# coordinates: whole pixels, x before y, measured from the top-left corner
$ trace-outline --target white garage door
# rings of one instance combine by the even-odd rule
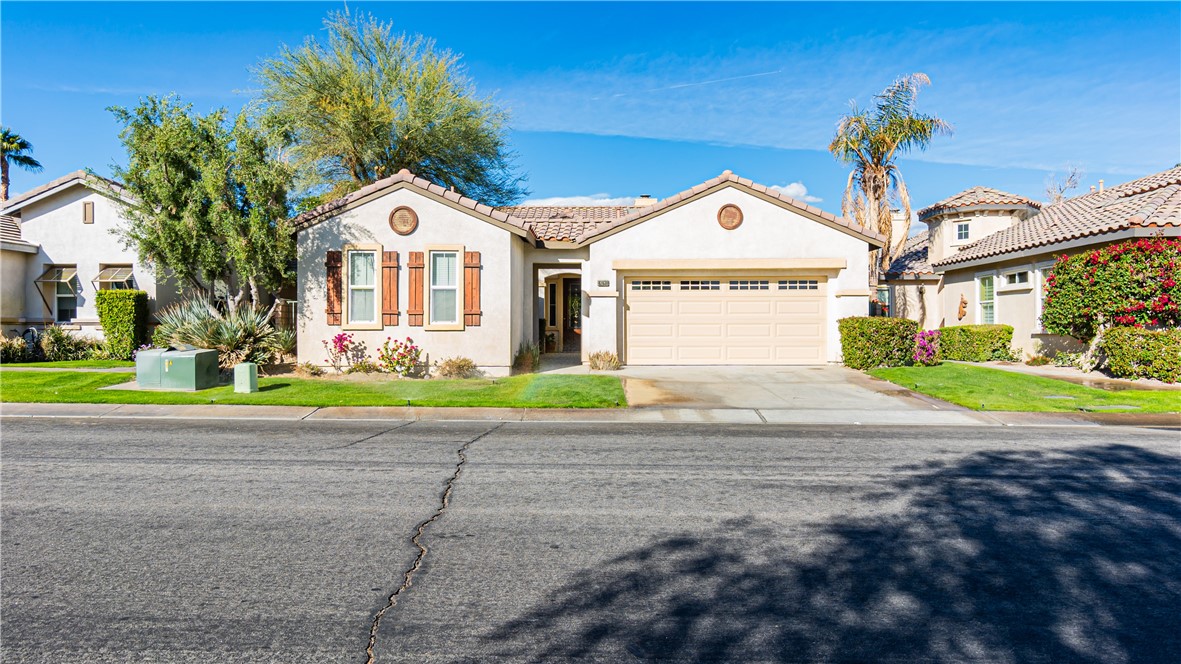
[[[816,364],[825,363],[825,279],[821,277],[741,277],[694,276],[629,278],[625,280],[625,348],[626,362],[635,365]]]

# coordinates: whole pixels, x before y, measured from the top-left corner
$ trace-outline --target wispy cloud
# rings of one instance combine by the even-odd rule
[[[563,196],[525,200],[523,205],[564,207],[569,206],[628,206],[634,203],[636,197],[612,197],[605,193],[587,195]]]
[[[775,75],[783,73],[782,69],[773,71],[758,73],[701,81],[677,84],[643,90],[642,93],[651,93],[683,89],[736,81]],[[611,96],[612,99],[622,98],[627,96],[631,93],[621,92]],[[593,97],[591,101],[598,101],[600,97]]]

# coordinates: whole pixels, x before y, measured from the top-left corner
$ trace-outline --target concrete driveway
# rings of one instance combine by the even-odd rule
[[[637,407],[729,408],[769,410],[917,411],[957,409],[956,407],[916,397],[910,392],[888,382],[874,379],[860,372],[838,366],[777,366],[629,367],[620,371],[630,406]]]

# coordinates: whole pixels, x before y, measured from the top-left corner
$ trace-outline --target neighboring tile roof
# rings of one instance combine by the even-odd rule
[[[1181,166],[1136,180],[1046,206],[1036,215],[986,237],[935,263],[939,267],[1131,228],[1148,228],[1181,227]]]
[[[9,215],[2,215],[0,218],[0,240],[7,241],[23,241],[21,234],[20,222],[16,218]]]
[[[93,187],[96,183],[101,187],[108,188],[120,194],[125,190],[121,183],[89,173],[84,170],[78,170],[22,193],[0,204],[0,211],[7,214],[16,212],[26,204],[46,194],[59,189],[63,189],[76,183],[86,184]]]
[[[783,203],[790,207],[841,228],[850,234],[877,245],[885,241],[885,236],[865,228],[855,222],[832,214],[786,195],[774,189],[738,176],[727,170],[718,176],[677,194],[649,205],[638,207],[605,206],[599,207],[584,207],[520,206],[501,209],[512,212],[514,216],[525,219],[541,240],[564,240],[582,244],[593,242],[599,237],[617,229],[651,217],[715,187],[729,183],[743,187]]]
[[[975,186],[919,210],[918,217],[922,220],[953,209],[985,205],[996,206],[1026,206],[1040,209],[1041,204],[1025,197],[982,186]]]
[[[405,184],[443,198],[497,222],[520,229],[522,235],[528,233],[524,221],[501,211],[461,195],[449,189],[433,183],[426,179],[415,175],[405,168],[394,175],[377,181],[345,196],[329,202],[296,216],[291,220],[297,232],[344,211],[361,199],[401,184]]]
[[[888,279],[902,276],[914,276],[926,274],[934,274],[934,270],[928,260],[929,238],[929,230],[924,230],[908,239],[904,245],[899,256],[893,261],[886,272]]]

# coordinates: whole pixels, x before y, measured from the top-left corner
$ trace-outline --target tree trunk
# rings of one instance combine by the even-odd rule
[[[5,156],[0,156],[0,201],[7,201],[9,197],[9,165],[8,160]]]

